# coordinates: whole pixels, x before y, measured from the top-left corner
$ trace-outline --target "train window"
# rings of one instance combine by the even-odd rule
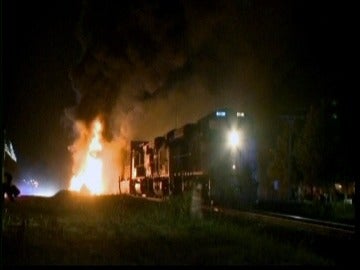
[[[225,117],[226,116],[226,112],[224,111],[216,111],[216,116],[219,117]]]

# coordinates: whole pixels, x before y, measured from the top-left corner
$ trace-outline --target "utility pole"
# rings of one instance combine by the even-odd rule
[[[5,170],[4,172],[5,168],[4,169],[5,161],[6,154],[5,149],[5,141],[6,143],[5,138],[6,131],[4,128],[2,135],[2,140],[3,142],[2,147],[3,147],[2,151],[3,153],[1,163],[2,161],[2,181],[3,181]]]
[[[175,108],[175,128],[179,127],[178,126],[178,108],[177,103],[176,101]]]

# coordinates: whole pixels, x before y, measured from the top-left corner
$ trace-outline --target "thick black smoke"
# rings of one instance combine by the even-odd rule
[[[313,85],[319,86],[321,82],[315,77],[317,66],[308,67],[307,58],[313,64],[314,59],[310,57],[308,34],[309,26],[300,23],[315,17],[307,17],[305,4],[280,1],[140,1],[84,1],[77,35],[84,51],[77,66],[71,72],[71,79],[78,98],[78,105],[67,112],[72,119],[90,122],[99,114],[104,115],[106,136],[109,140],[115,136],[123,136],[133,139],[145,139],[162,134],[175,127],[193,121],[219,107],[230,107],[250,113],[257,117],[259,122],[264,122],[269,113],[275,113],[301,104],[314,89]]]

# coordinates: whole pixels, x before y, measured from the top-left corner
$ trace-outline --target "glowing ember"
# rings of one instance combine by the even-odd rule
[[[89,191],[92,194],[101,194],[103,191],[103,183],[102,176],[103,166],[103,162],[100,155],[103,148],[101,142],[101,136],[102,126],[100,120],[95,120],[93,124],[90,143],[87,146],[87,150],[84,157],[83,156],[83,161],[79,168],[77,173],[75,173],[71,180],[69,189],[75,191],[81,191],[85,189]]]

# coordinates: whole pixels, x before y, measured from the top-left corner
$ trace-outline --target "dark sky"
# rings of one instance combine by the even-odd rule
[[[105,137],[110,141],[117,137],[147,139],[160,135],[176,126],[195,121],[217,107],[230,107],[250,113],[265,130],[269,119],[279,113],[305,108],[323,98],[335,97],[348,102],[347,95],[353,91],[348,79],[352,54],[354,30],[353,4],[341,1],[99,1],[34,1],[2,0],[2,37],[4,114],[3,121],[8,136],[13,142],[18,159],[19,175],[44,179],[67,186],[71,170],[71,156],[67,148],[74,142],[73,125],[77,119],[90,123],[100,112],[106,120]]]

